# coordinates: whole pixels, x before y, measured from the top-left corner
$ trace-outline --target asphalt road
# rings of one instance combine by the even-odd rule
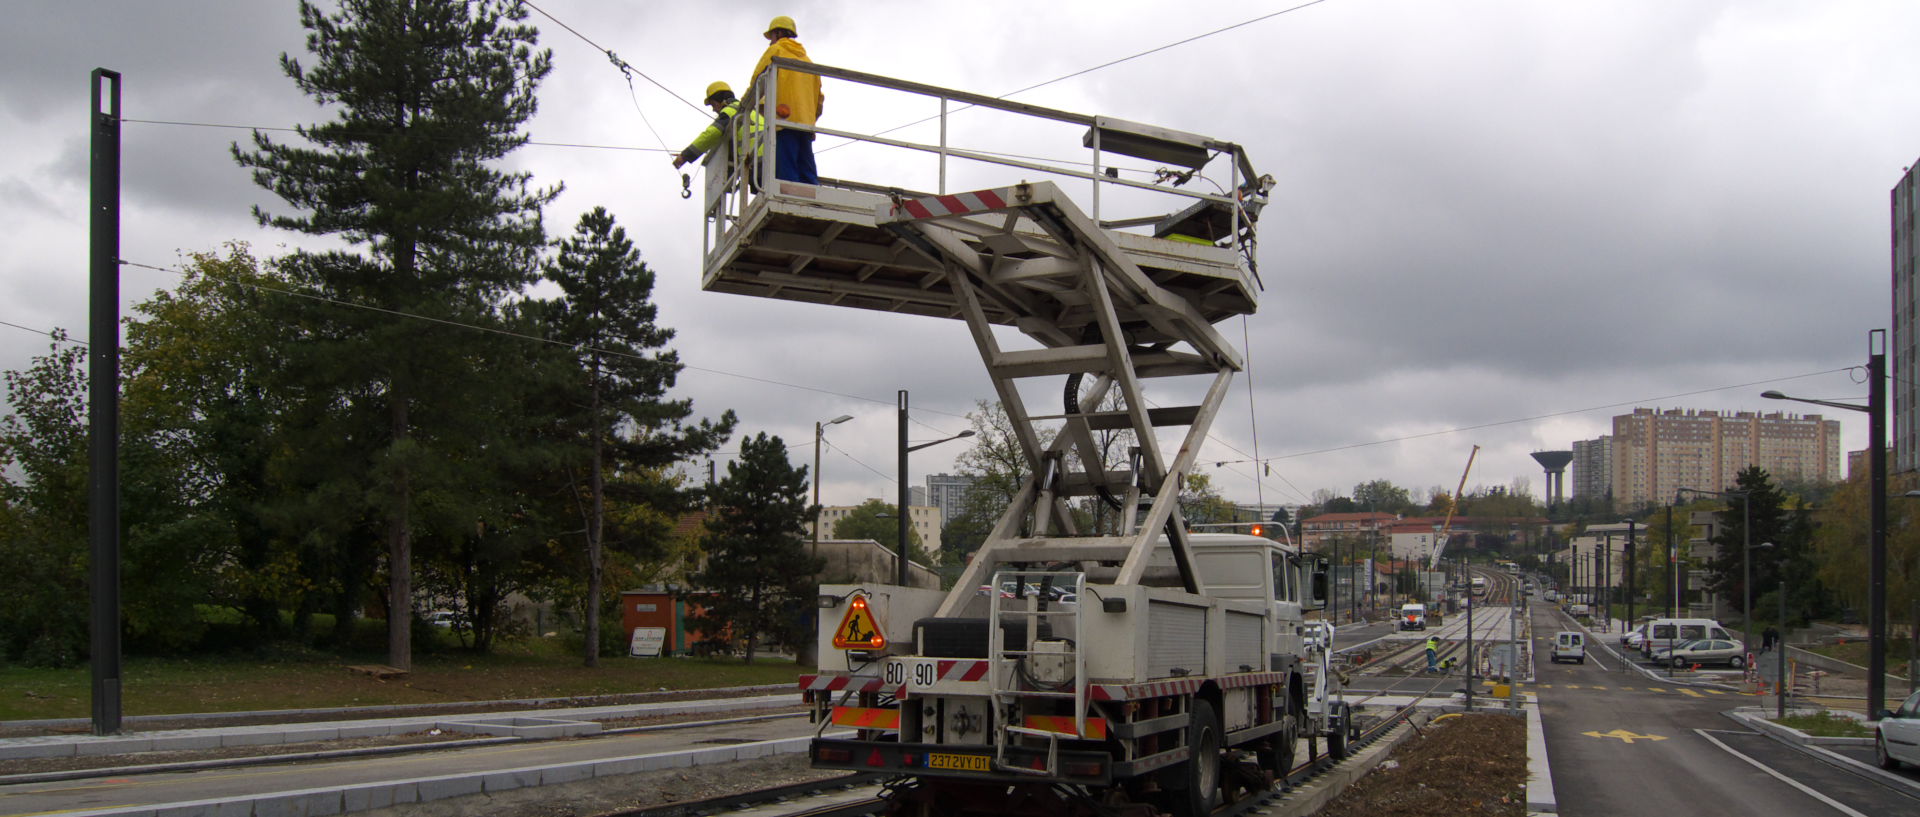
[[[1616,653],[1591,649],[1586,665],[1548,663],[1548,641],[1556,630],[1572,629],[1559,611],[1542,603],[1533,609],[1538,694],[1560,813],[1569,817],[1608,817],[1684,810],[1688,817],[1749,817],[1772,815],[1920,815],[1920,798],[1913,790],[1883,783],[1747,729],[1722,713],[1760,701],[1751,696],[1675,685],[1623,669]]]

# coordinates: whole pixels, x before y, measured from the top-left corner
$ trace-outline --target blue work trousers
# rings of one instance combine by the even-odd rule
[[[1436,650],[1430,648],[1425,651],[1428,672],[1438,672],[1438,667],[1437,658],[1438,654]]]
[[[812,184],[819,184],[813,151],[815,133],[783,128],[776,131],[776,179]]]

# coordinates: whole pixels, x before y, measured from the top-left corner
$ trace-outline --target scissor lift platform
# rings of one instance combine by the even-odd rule
[[[884,220],[898,201],[959,200],[959,196],[889,195],[824,185],[781,184],[749,199],[736,220],[714,235],[702,281],[705,290],[962,320],[962,306],[939,262]],[[1114,249],[1163,291],[1186,302],[1208,323],[1255,311],[1258,291],[1235,249],[1109,229],[1102,230]],[[964,240],[971,250],[995,264],[994,285],[1011,289],[1070,335],[1092,322],[1083,292],[1062,281],[1078,274],[1071,249],[1034,221],[1022,217],[1011,233],[1004,231],[1000,218],[981,218]],[[1024,316],[1006,300],[988,299],[981,304],[990,323],[1016,326]],[[1140,316],[1122,315],[1123,324],[1139,326]]]

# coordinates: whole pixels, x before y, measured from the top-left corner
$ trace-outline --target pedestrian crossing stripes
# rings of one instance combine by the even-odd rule
[[[1512,684],[1515,691],[1555,689],[1632,692],[1647,692],[1665,694],[1679,694],[1697,698],[1735,694],[1716,689],[1705,689],[1654,687],[1616,686],[1592,684],[1562,683],[1547,683],[1519,684]],[[1493,686],[1495,682],[1482,680],[1482,686]]]

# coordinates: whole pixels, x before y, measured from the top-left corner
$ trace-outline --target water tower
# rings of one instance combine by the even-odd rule
[[[1547,481],[1545,495],[1548,514],[1550,517],[1553,507],[1564,500],[1564,474],[1566,466],[1571,462],[1574,454],[1570,451],[1536,451],[1530,455],[1544,468]]]

